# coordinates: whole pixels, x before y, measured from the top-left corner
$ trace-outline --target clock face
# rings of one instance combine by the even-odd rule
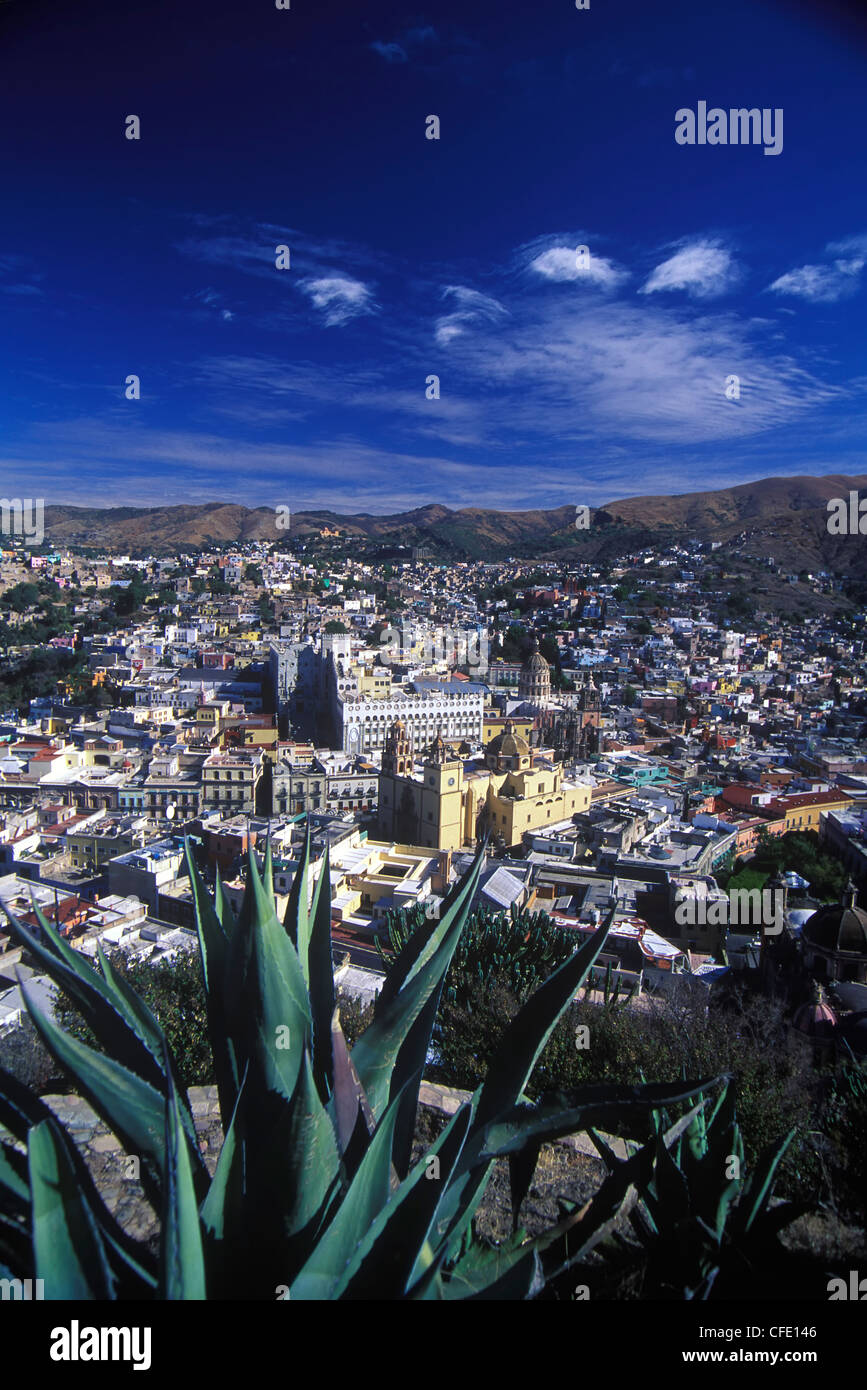
[[[455,783],[455,779],[456,778],[452,777],[448,779],[448,785],[452,787]]]

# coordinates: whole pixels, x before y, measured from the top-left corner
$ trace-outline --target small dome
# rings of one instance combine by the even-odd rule
[[[794,1028],[806,1036],[818,1040],[828,1039],[832,1037],[837,1027],[837,1016],[819,991],[816,998],[809,1002],[803,1004],[796,1010],[793,1020]]]

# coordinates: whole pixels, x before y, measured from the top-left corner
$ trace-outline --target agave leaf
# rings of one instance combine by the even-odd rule
[[[435,1142],[415,1166],[388,1204],[376,1217],[354,1253],[349,1265],[335,1288],[334,1297],[390,1299],[403,1297],[412,1282],[427,1270],[437,1256],[428,1244],[442,1198],[468,1133],[471,1119],[471,1105],[465,1104],[455,1114]],[[439,1161],[439,1177],[427,1177],[433,1156]]]
[[[614,908],[597,931],[531,995],[508,1026],[482,1086],[476,1119],[476,1126],[484,1125],[518,1100],[543,1049],[561,1016],[570,1003],[602,948],[614,919]]]
[[[376,1014],[384,1010],[403,988],[408,981],[431,957],[437,946],[434,938],[441,939],[442,933],[439,929],[448,917],[451,922],[459,898],[462,904],[467,898],[466,890],[469,879],[482,867],[484,846],[481,846],[467,874],[451,886],[441,904],[438,919],[423,918],[420,926],[412,933],[388,968],[385,979],[376,1001]]]
[[[198,1210],[192,1169],[167,1046],[165,1050],[165,1069],[168,1085],[165,1107],[165,1170],[163,1178],[163,1200],[161,1234],[162,1295],[169,1300],[202,1300],[206,1298],[204,1260]]]
[[[230,1232],[231,1219],[236,1213],[240,1213],[243,1188],[243,1175],[238,1161],[241,1155],[241,1146],[238,1138],[237,1125],[238,1109],[236,1105],[221,1148],[212,1180],[206,1197],[200,1208],[200,1217],[206,1236],[217,1242],[224,1241]]]
[[[309,815],[306,822],[305,839],[300,866],[292,881],[284,916],[284,927],[303,964],[307,961],[309,941],[309,916],[308,893],[310,846],[310,823]]]
[[[390,1104],[377,1128],[335,1215],[291,1286],[291,1299],[329,1299],[358,1249],[360,1242],[389,1201],[392,1184],[391,1156],[394,1130],[401,1100],[400,1094]]]
[[[122,1058],[129,1067],[150,1084],[158,1087],[161,1082],[160,1068],[137,1029],[132,1027],[115,995],[95,969],[61,939],[50,923],[42,916],[42,929],[50,944],[50,948],[7,912],[12,937],[40,962],[51,979],[74,1003],[100,1042],[110,1054]]]
[[[319,1097],[312,1074],[309,1054],[305,1045],[295,1090],[289,1100],[275,1089],[264,1089],[252,1069],[239,1106],[237,1131],[243,1143],[246,1255],[241,1267],[252,1289],[270,1290],[278,1284],[290,1284],[319,1240],[344,1178],[332,1122]]]
[[[541,1148],[541,1142],[534,1139],[525,1140],[521,1148],[509,1154],[510,1197],[512,1212],[512,1225],[513,1233],[518,1231],[521,1206],[529,1190],[537,1165]]]
[[[201,964],[206,995],[208,1030],[211,1043],[222,1121],[225,1128],[235,1108],[239,1087],[239,1069],[234,1046],[229,1030],[225,999],[230,983],[227,977],[230,952],[229,939],[223,924],[229,914],[218,873],[216,888],[216,907],[206,891],[187,840],[186,851],[189,876],[192,888]]]
[[[27,1165],[25,1156],[19,1151],[4,1143],[0,1143],[0,1210],[19,1213],[29,1212],[30,1202],[30,1192],[27,1175]]]
[[[164,1169],[164,1097],[135,1073],[108,1056],[96,1052],[66,1033],[47,1014],[43,1014],[24,981],[20,986],[28,1011],[43,1042],[53,1057],[75,1076],[78,1088],[111,1130],[119,1137],[127,1150],[142,1157],[142,1181],[147,1193],[159,1203],[161,1175]],[[196,1149],[199,1166],[204,1167]]]
[[[420,1088],[427,1060],[432,1033],[438,1011],[444,979],[444,974],[412,1025],[398,1054],[391,1079],[389,1095],[402,1094],[401,1108],[396,1121],[393,1158],[396,1171],[401,1180],[406,1177],[410,1167]]]
[[[454,1259],[458,1243],[479,1205],[489,1178],[490,1162],[481,1159],[486,1127],[519,1100],[541,1052],[561,1016],[569,1006],[602,947],[612,924],[615,911],[613,907],[605,921],[583,946],[554,971],[540,988],[530,996],[507,1027],[480,1091],[474,1101],[473,1129],[460,1159],[459,1170],[446,1195],[444,1211],[448,1218],[449,1238],[448,1259]]]
[[[587,1255],[610,1234],[619,1217],[628,1215],[641,1195],[645,1195],[657,1156],[656,1139],[650,1141],[625,1160],[618,1160],[592,1199],[579,1211],[533,1240],[532,1244],[539,1252],[546,1280],[550,1281]],[[695,1108],[669,1128],[663,1137],[663,1144],[668,1148],[687,1129],[695,1113]]]
[[[613,1171],[617,1166],[620,1161],[617,1157],[612,1148],[607,1144],[606,1140],[591,1127],[588,1126],[587,1133],[606,1165],[609,1172]],[[656,1120],[657,1116],[653,1114],[650,1119]]]
[[[482,1300],[525,1300],[533,1297],[543,1288],[544,1276],[541,1262],[537,1250],[522,1243],[511,1248],[505,1243],[501,1246],[489,1251],[476,1246],[477,1254],[471,1248],[470,1255],[456,1265],[444,1283],[444,1296],[448,1299],[461,1298],[469,1301]]]
[[[353,1064],[340,1021],[339,1004],[334,1011],[331,1024],[332,1042],[333,1094],[328,1105],[342,1158],[351,1176],[355,1172],[377,1124]]]
[[[313,1047],[312,1059],[314,1077],[323,1102],[327,1101],[334,1088],[331,1027],[334,1008],[334,970],[332,956],[330,868],[330,852],[326,845],[324,860],[315,891],[307,959],[307,973],[312,1021]]]
[[[461,933],[480,869],[478,858],[462,880],[460,890],[448,911],[435,923],[433,932],[406,978],[403,988],[378,1009],[372,1023],[357,1041],[352,1051],[352,1058],[375,1115],[381,1117],[391,1097],[424,1065],[428,1044],[420,1029],[411,1035],[414,1024],[432,995],[439,991]],[[407,1055],[400,1059],[401,1048],[408,1042]],[[432,1026],[433,1021],[429,1011],[425,1019]]]
[[[181,1121],[189,1143],[196,1150],[198,1141],[186,1092],[180,1084],[175,1063],[162,1027],[148,1006],[114,968],[98,942],[98,956],[108,984],[119,1000],[119,1006],[130,1024],[142,1039],[158,1065],[162,1087],[171,1082],[178,1102]],[[196,1181],[201,1190],[201,1171],[196,1170]]]
[[[225,895],[219,865],[215,865],[215,885],[213,899],[213,907],[217,920],[217,924],[227,939],[235,924],[231,905]],[[188,855],[188,865],[191,860]],[[189,843],[187,838],[185,846]]]
[[[778,1144],[765,1150],[756,1168],[747,1181],[741,1201],[738,1206],[735,1222],[735,1227],[741,1235],[746,1234],[766,1206],[770,1198],[776,1171],[796,1132],[793,1128]]]
[[[273,876],[273,861],[271,837],[269,833],[266,840],[262,877],[265,893],[273,899],[274,895]]]
[[[209,1299],[230,1299],[238,1296],[239,1279],[238,1252],[244,1250],[248,1242],[245,1218],[245,1180],[244,1168],[245,1146],[239,1134],[239,1108],[246,1081],[242,1081],[239,1099],[228,1126],[208,1193],[199,1210]]]
[[[659,1135],[656,1142],[657,1152],[657,1160],[654,1173],[655,1217],[659,1223],[659,1212],[664,1214],[666,1226],[673,1225],[676,1221],[688,1218],[692,1210],[691,1194],[685,1176],[664,1141],[664,1137]]]
[[[247,912],[241,914],[250,921],[236,954],[241,956],[241,974],[234,979],[233,1027],[238,1042],[237,1055],[251,1066],[251,1082],[256,1089],[276,1090],[288,1100],[294,1094],[311,1025],[309,999],[297,953],[277,918],[273,900],[265,895],[255,864],[251,857],[249,880],[243,903],[251,903]]]
[[[114,969],[110,959],[103,950],[101,943],[97,941],[97,953],[101,969],[116,1006],[147,1048],[157,1063],[158,1071],[162,1074],[164,1058],[164,1033],[159,1023],[147,1005],[129,985],[122,975]]]
[[[28,1159],[32,1205],[32,1235],[36,1278],[44,1279],[47,1298],[55,1300],[80,1299],[112,1299],[115,1295],[115,1281],[98,1227],[80,1189],[55,1125],[49,1119],[32,1127],[28,1137]]]
[[[26,1142],[30,1127],[50,1121],[64,1148],[67,1160],[74,1172],[78,1188],[98,1223],[117,1279],[119,1295],[125,1297],[143,1297],[156,1287],[156,1265],[149,1251],[130,1237],[119,1224],[106,1206],[80,1153],[63,1126],[43,1102],[35,1096],[14,1076],[0,1068],[0,1122],[22,1142]]]
[[[605,1084],[582,1087],[575,1091],[542,1098],[537,1104],[521,1104],[506,1112],[495,1122],[486,1127],[481,1157],[490,1159],[517,1154],[526,1141],[545,1143],[595,1127],[615,1129],[625,1117],[699,1097],[712,1081],[705,1080],[694,1083],[656,1083],[640,1086]]]

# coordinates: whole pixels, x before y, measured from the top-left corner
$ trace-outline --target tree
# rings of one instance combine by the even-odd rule
[[[37,586],[30,582],[21,582],[9,589],[3,597],[4,605],[19,613],[32,608],[38,603],[40,595]]]
[[[324,629],[325,633],[332,634],[343,634],[347,633],[349,629],[339,620],[329,620],[325,625]]]

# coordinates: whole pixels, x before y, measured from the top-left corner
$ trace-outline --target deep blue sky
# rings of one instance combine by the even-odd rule
[[[589,12],[566,0],[465,0],[422,7],[295,0],[282,12],[269,0],[53,4],[0,3],[0,139],[4,198],[0,232],[0,477],[3,493],[106,506],[220,500],[388,512],[436,500],[451,505],[546,506],[727,485],[772,474],[866,471],[867,33],[844,5],[690,0],[592,0]],[[676,110],[708,106],[783,108],[783,152],[773,157],[758,146],[679,146],[674,139]],[[576,275],[575,247],[590,247],[591,272]],[[142,400],[124,400],[124,379],[140,375]],[[141,117],[141,141],[124,139],[126,115]],[[291,270],[273,267],[278,243],[291,246]],[[440,376],[441,400],[425,399],[425,378]],[[427,115],[440,116],[441,140],[425,139]],[[740,400],[725,397],[729,375],[740,377]]]

